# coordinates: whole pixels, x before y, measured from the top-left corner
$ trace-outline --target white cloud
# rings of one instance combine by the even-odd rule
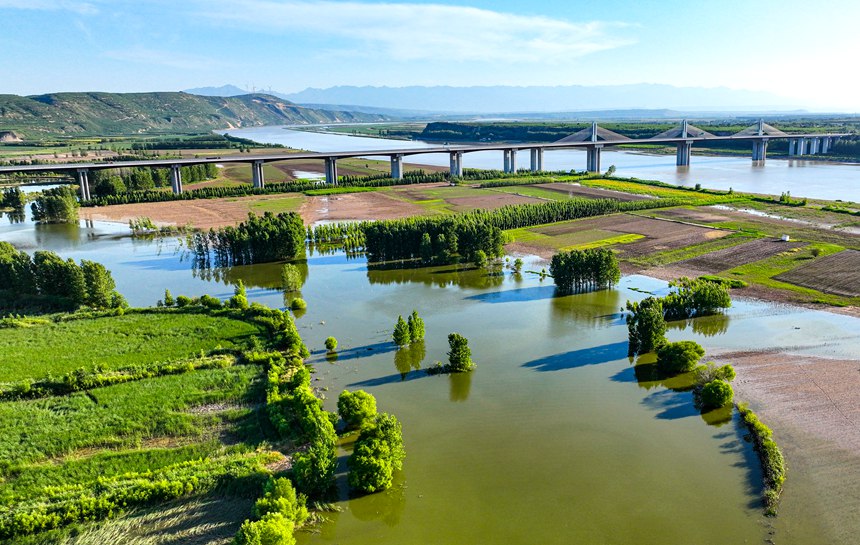
[[[256,30],[283,33],[297,32],[352,41],[352,45],[327,52],[352,56],[381,57],[397,61],[441,60],[446,61],[521,62],[538,62],[556,64],[596,52],[632,43],[630,39],[610,36],[608,31],[628,26],[621,23],[594,22],[576,23],[539,16],[518,15],[477,8],[431,4],[338,2],[330,1],[211,0],[200,4],[200,11],[196,16],[216,21],[224,26],[235,26],[250,31]]]
[[[93,15],[98,13],[99,11],[93,3],[71,0],[0,0],[0,9],[5,8],[48,11],[70,11],[84,15]]]
[[[141,47],[135,47],[126,49],[107,51],[102,56],[115,60],[134,63],[154,65],[183,70],[204,70],[216,68],[230,68],[227,64],[221,61],[202,56],[181,53],[174,51],[152,49]]]

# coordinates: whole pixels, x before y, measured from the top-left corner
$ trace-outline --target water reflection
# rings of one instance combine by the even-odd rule
[[[381,266],[368,264],[367,277],[371,284],[380,284],[384,285],[417,283],[440,288],[451,286],[473,289],[486,289],[501,286],[504,282],[505,274],[490,273],[485,270],[463,265],[456,265],[429,267],[414,269],[387,269]]]
[[[353,500],[349,504],[349,510],[358,520],[365,521],[379,520],[389,527],[394,527],[399,523],[406,504],[406,488],[403,482],[404,480],[403,472],[397,472],[394,484],[390,489],[385,492],[367,495]]]
[[[395,367],[400,374],[401,380],[405,380],[408,373],[412,370],[419,370],[423,361],[426,356],[426,348],[424,339],[399,349],[394,353],[394,361]]]
[[[218,282],[227,285],[236,285],[240,279],[246,287],[252,287],[270,289],[281,289],[281,270],[283,263],[276,262],[251,265],[246,265],[218,268],[194,267],[192,273],[194,277],[210,282]],[[301,277],[301,284],[304,285],[309,276],[309,268],[307,260],[298,260],[290,262],[299,270]],[[297,296],[294,291],[289,299]]]
[[[450,388],[449,399],[453,402],[462,402],[467,400],[471,391],[472,372],[464,372],[462,373],[453,373],[449,374],[449,382]]]
[[[680,320],[667,322],[667,327],[670,329],[686,330],[688,326],[691,327],[693,333],[700,334],[707,337],[711,337],[725,334],[728,330],[730,318],[727,314],[722,313],[718,313],[713,315],[694,318],[687,320]]]
[[[23,208],[19,209],[10,210],[5,212],[0,212],[0,216],[5,215],[8,220],[10,224],[17,224],[22,223],[26,220],[26,215]]]

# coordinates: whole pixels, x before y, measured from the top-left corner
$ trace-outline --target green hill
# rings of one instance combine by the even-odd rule
[[[177,92],[131,93],[92,93],[59,93],[34,96],[0,95],[0,131],[13,131],[24,138],[35,139],[45,136],[71,135],[118,135],[191,132],[204,130],[269,125],[381,121],[387,118],[381,115],[355,112],[323,110],[307,108],[268,95],[252,94],[233,97],[209,97]]]

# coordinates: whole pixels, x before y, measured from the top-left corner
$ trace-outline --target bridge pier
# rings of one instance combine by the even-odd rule
[[[172,188],[174,194],[181,194],[183,190],[182,184],[181,169],[181,165],[170,165],[170,176]]]
[[[325,160],[325,180],[326,184],[331,185],[338,185],[338,179],[336,163],[336,158],[332,157],[326,157]]]
[[[689,166],[691,157],[692,142],[686,139],[685,141],[677,143],[676,160],[676,166]],[[685,126],[684,130],[686,130],[686,121]]]
[[[797,154],[798,156],[802,156],[806,154],[807,146],[806,147],[807,142],[806,138],[801,138],[797,140]]]
[[[818,138],[813,138],[812,141],[812,148],[810,154],[814,155],[820,153],[820,139]]]
[[[454,178],[459,178],[463,176],[463,166],[462,162],[463,152],[450,152],[450,176]]]
[[[831,145],[831,139],[828,137],[826,137],[822,139],[821,148],[821,153],[824,154],[828,153],[829,149]]]
[[[602,145],[592,145],[586,147],[587,153],[587,172],[600,172],[600,156]]]
[[[788,155],[791,156],[797,155],[796,154],[797,147],[797,143],[796,139],[790,139],[788,142]]]
[[[513,149],[503,149],[504,159],[504,173],[514,173],[517,171],[516,160],[516,156],[517,150]]]
[[[402,163],[403,155],[399,154],[390,156],[390,165],[391,178],[399,180],[403,179],[403,172]]]
[[[89,186],[88,175],[88,169],[77,169],[77,176],[78,180],[80,195],[80,201],[86,201],[91,199],[91,195]]]
[[[254,161],[252,164],[252,179],[254,188],[263,188],[265,185],[265,179],[263,169],[264,161]]]
[[[530,170],[533,172],[538,172],[543,171],[543,148],[530,148]]]
[[[768,140],[765,138],[758,140],[753,140],[752,145],[752,161],[757,162],[764,162],[766,159],[767,144]]]

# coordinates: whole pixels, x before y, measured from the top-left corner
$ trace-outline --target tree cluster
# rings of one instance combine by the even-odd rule
[[[24,210],[23,209],[26,203],[26,197],[19,187],[8,187],[3,190],[2,197],[0,197],[0,209]]]
[[[407,320],[403,319],[402,315],[399,315],[393,333],[393,339],[394,343],[401,347],[408,345],[413,342],[417,342],[423,340],[425,336],[425,327],[423,319],[419,316],[416,310],[412,310],[414,311],[409,315]]]
[[[474,262],[477,251],[482,251],[488,256],[496,257],[502,255],[504,240],[502,230],[468,214],[442,218],[412,218],[364,223],[365,245],[369,262],[395,261],[419,259],[422,264],[444,264],[462,261]]]
[[[300,216],[294,212],[275,214],[267,211],[262,217],[249,213],[248,220],[235,227],[231,226],[193,234],[190,241],[190,246],[195,257],[195,264],[200,267],[223,267],[295,259],[304,253],[305,243],[305,229]]]
[[[124,299],[115,289],[115,283],[110,272],[101,264],[83,259],[78,265],[72,259],[64,260],[51,251],[36,251],[32,257],[25,252],[16,250],[12,245],[6,242],[0,242],[0,290],[5,293],[2,302],[16,306],[21,303],[49,308],[72,310],[84,305],[98,309],[123,308],[127,305]]]
[[[620,280],[620,269],[614,253],[609,248],[597,248],[595,249],[577,250],[555,254],[552,258],[550,266],[550,273],[553,277],[557,289],[562,293],[568,294],[593,289],[609,289]]]
[[[367,493],[371,493],[391,488],[394,472],[402,468],[402,463],[405,456],[405,450],[403,446],[401,425],[395,416],[384,413],[380,413],[371,420],[363,425],[352,454],[348,460],[349,471],[348,482],[353,489]]]
[[[256,501],[254,508],[254,518],[246,520],[240,528],[233,541],[233,545],[291,545],[295,543],[294,533],[295,529],[303,524],[309,515],[306,505],[306,498],[302,495],[298,495],[289,479],[285,478],[271,478],[266,485],[264,495]]]
[[[33,218],[37,223],[76,223],[78,220],[78,210],[80,205],[77,199],[75,191],[71,186],[61,186],[60,187],[44,190],[36,199],[31,206]]]

